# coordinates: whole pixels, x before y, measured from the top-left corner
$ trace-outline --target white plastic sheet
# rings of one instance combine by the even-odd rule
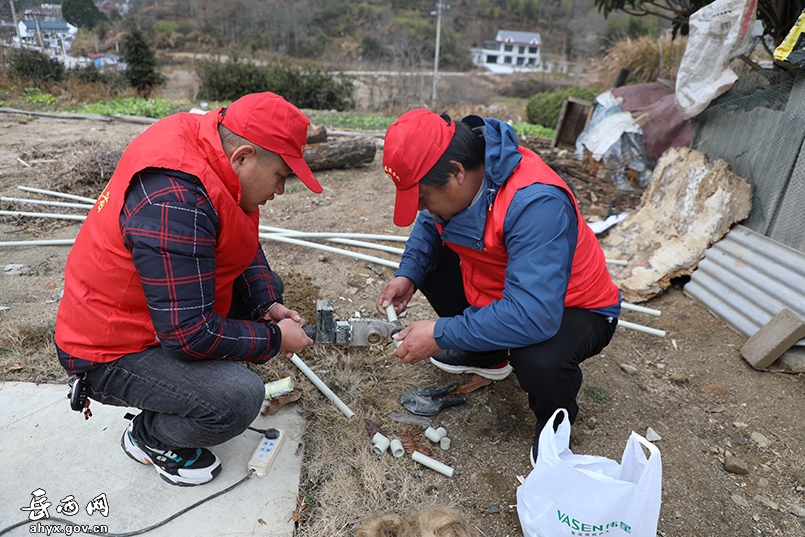
[[[688,41],[677,75],[675,103],[684,119],[690,119],[703,111],[711,101],[729,89],[738,77],[728,65],[731,60],[739,55],[749,44],[753,38],[752,33],[755,17],[756,0],[717,0],[691,14],[689,21],[690,29]]]

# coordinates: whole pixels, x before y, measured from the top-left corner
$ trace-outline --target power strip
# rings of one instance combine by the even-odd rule
[[[274,461],[285,438],[285,432],[279,429],[271,428],[267,429],[261,442],[256,449],[248,463],[248,471],[253,470],[258,477],[262,477],[267,474]]]

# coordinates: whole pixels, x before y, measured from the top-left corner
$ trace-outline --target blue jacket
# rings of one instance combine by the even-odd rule
[[[441,349],[458,349],[482,351],[523,347],[550,339],[558,330],[564,312],[565,296],[576,246],[578,221],[572,201],[558,187],[542,184],[535,184],[518,191],[509,207],[504,224],[504,236],[508,257],[503,298],[481,308],[469,307],[459,316],[437,319],[434,336]],[[397,276],[404,276],[419,286],[434,265],[435,254],[448,242],[479,250],[483,250],[483,237],[487,211],[501,186],[521,161],[517,139],[511,126],[496,119],[485,118],[483,127],[486,143],[486,156],[484,180],[481,191],[469,207],[446,222],[440,235],[433,217],[426,211],[420,212],[406,245]],[[618,317],[621,307],[617,304],[596,312],[609,317]]]

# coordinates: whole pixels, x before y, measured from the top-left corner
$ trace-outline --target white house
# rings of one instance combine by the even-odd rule
[[[21,20],[18,24],[19,35],[23,38],[34,37],[37,33],[37,29],[41,30],[42,35],[45,40],[56,38],[60,36],[63,38],[71,38],[78,32],[78,28],[64,21],[47,21]]]
[[[484,67],[496,73],[531,72],[542,70],[542,64],[540,56],[541,38],[539,33],[499,30],[494,41],[485,41],[482,49],[471,49],[472,58],[475,65]]]

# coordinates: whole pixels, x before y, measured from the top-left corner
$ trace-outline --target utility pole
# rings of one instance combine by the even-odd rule
[[[15,8],[14,5],[14,0],[9,0],[10,5],[14,24],[17,37],[21,39],[21,36],[20,31],[18,25],[18,21]]]
[[[433,105],[435,106],[437,102],[437,93],[438,73],[440,49],[440,33],[442,14],[443,10],[449,9],[452,6],[442,3],[440,0],[436,5],[436,10],[431,12],[431,16],[435,15],[437,17],[435,49],[434,56],[434,72],[433,76],[432,99]]]

